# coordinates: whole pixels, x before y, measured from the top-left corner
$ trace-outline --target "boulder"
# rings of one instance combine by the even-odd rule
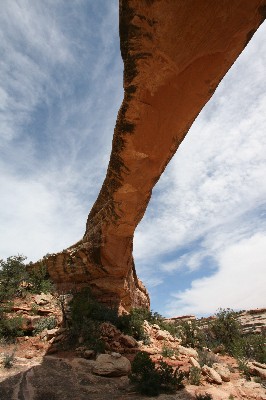
[[[122,334],[119,339],[120,343],[126,347],[133,348],[131,347],[136,347],[137,345],[137,341],[131,336]]]
[[[250,362],[249,364],[248,362],[248,367],[250,374],[261,377],[264,380],[266,380],[266,365],[264,364],[258,363],[254,363]],[[259,364],[260,366],[257,365]],[[264,367],[261,367],[262,366]]]
[[[178,346],[178,350],[180,354],[195,358],[196,359],[198,359],[198,354],[196,350],[192,348],[187,348],[180,345]]]
[[[49,340],[56,336],[58,331],[58,328],[53,328],[55,329],[46,330],[46,335],[44,335],[48,338],[46,339]]]
[[[168,331],[164,330],[158,330],[156,333],[155,338],[158,340],[165,340],[174,341],[174,339],[170,333]]]
[[[194,357],[190,357],[189,360],[189,361],[192,366],[200,369],[201,368],[199,363]]]
[[[220,376],[224,382],[229,382],[230,380],[230,371],[227,365],[228,364],[220,363],[214,363],[212,366],[212,367]]]
[[[53,298],[54,297],[50,294],[41,293],[40,295],[35,295],[34,299],[36,304],[40,305],[41,306],[49,304],[52,300]]]
[[[212,368],[207,366],[208,365],[204,365],[202,368],[202,372],[206,377],[209,382],[212,383],[222,384],[222,379],[220,375]]]
[[[111,354],[102,354],[97,357],[93,370],[93,373],[97,375],[105,376],[110,377],[115,377],[124,376],[129,374],[131,369],[131,365],[129,361],[126,357],[124,357],[117,353],[113,353]]]

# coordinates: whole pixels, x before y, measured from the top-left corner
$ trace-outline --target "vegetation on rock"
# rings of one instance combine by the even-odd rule
[[[182,382],[184,378],[184,374],[176,369],[175,371],[170,365],[163,361],[160,361],[157,367],[148,354],[144,352],[139,352],[136,356],[132,363],[132,371],[130,377],[130,379],[135,386],[138,391],[142,394],[150,396],[156,396],[162,393],[174,393],[178,389],[185,387]]]

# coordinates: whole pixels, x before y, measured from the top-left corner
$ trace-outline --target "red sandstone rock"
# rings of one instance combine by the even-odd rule
[[[219,83],[265,18],[266,0],[197,0],[176,1],[170,0],[120,0],[120,31],[121,51],[124,64],[124,99],[118,114],[114,135],[111,155],[106,177],[98,197],[88,217],[85,235],[81,241],[60,253],[46,257],[44,261],[53,280],[60,288],[91,286],[94,294],[101,300],[107,303],[114,302],[127,310],[133,306],[142,306],[149,307],[149,297],[147,291],[137,277],[132,254],[134,231],[144,214],[152,193],[153,188],[182,141],[196,117],[213,94]]]

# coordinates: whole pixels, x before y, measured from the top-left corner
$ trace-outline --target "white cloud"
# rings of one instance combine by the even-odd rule
[[[218,270],[214,275],[193,281],[190,288],[175,294],[172,294],[172,298],[167,307],[167,314],[172,316],[175,315],[196,314],[200,315],[213,313],[219,308],[247,309],[264,307],[266,299],[265,292],[265,287],[266,281],[265,276],[266,254],[266,234],[256,234],[248,239],[244,239],[233,245],[228,247],[216,255],[217,262],[219,266]]]
[[[58,251],[80,239],[84,231],[87,215],[97,195],[104,178],[110,151],[114,125],[123,94],[122,81],[122,66],[118,46],[118,2],[76,0],[69,3],[62,0],[33,1],[16,0],[3,3],[0,19],[1,64],[0,69],[0,152],[1,191],[0,210],[1,258],[20,252],[35,260],[47,252]],[[225,265],[222,257],[231,247],[249,240],[251,236],[258,239],[258,246],[266,230],[262,212],[266,194],[265,125],[266,43],[264,39],[266,26],[262,26],[216,91],[215,95],[197,119],[167,170],[154,190],[152,201],[135,237],[134,248],[137,269],[151,287],[167,284],[167,279],[177,271],[200,272],[206,257],[210,256]],[[174,253],[182,254],[181,259],[174,259]],[[204,308],[199,298],[198,310]]]
[[[245,215],[247,211],[264,203],[266,192],[266,182],[263,178],[266,174],[266,159],[265,155],[266,141],[265,133],[266,117],[266,97],[264,88],[266,79],[265,69],[256,74],[261,61],[258,57],[250,61],[250,55],[247,48],[229,72],[217,90],[215,95],[197,119],[191,129],[155,190],[155,194],[144,218],[137,231],[134,245],[136,260],[140,262],[151,254],[155,256],[177,249],[205,235],[216,226],[220,227],[232,221],[236,216],[239,224],[239,215]],[[254,48],[261,49],[260,57],[265,58],[265,54],[262,50],[265,46],[264,36],[265,32],[265,27],[255,37]],[[254,50],[250,49],[254,57]]]
[[[228,252],[232,245],[243,243],[253,235],[258,240],[259,251],[263,252],[260,237],[266,233],[265,213],[262,212],[265,207],[266,189],[266,138],[265,134],[266,118],[266,69],[266,44],[264,39],[266,26],[262,26],[221,83],[214,96],[198,117],[154,191],[154,195],[135,236],[134,247],[137,270],[148,286],[150,277],[163,279],[165,289],[170,278],[172,286],[174,277],[178,280],[178,271],[206,273],[205,258],[213,259],[213,270],[219,267],[220,260],[216,255]],[[235,298],[228,297],[228,302],[224,303],[223,291],[219,291],[219,280],[224,278],[219,274],[215,274],[213,281],[209,278],[194,282],[192,288],[181,294],[188,303],[176,302],[181,308],[175,306],[170,309],[176,313],[209,313],[210,295],[205,302],[204,291],[214,290],[217,300],[214,310],[221,306],[238,307],[243,308],[265,303],[265,298],[259,300],[262,294],[257,290],[255,280],[250,281],[250,290],[255,294],[248,304],[243,297]],[[261,275],[261,263],[254,264],[245,262],[246,280],[250,270]],[[232,277],[239,273],[238,267],[233,261],[230,265]],[[194,296],[194,292],[200,294],[193,303],[188,301],[190,295]],[[239,255],[244,248],[242,245],[238,249]],[[237,285],[234,278],[232,284]],[[197,285],[203,288],[201,292]],[[211,283],[212,289],[207,288]],[[255,244],[250,250],[255,249]]]
[[[122,64],[119,54],[117,1],[99,3],[83,1],[68,4],[60,0],[44,2],[38,1],[32,3],[27,0],[15,0],[7,3],[1,8],[0,25],[1,60],[0,71],[0,152],[1,193],[0,200],[0,236],[1,258],[20,252],[28,256],[30,260],[36,260],[48,252],[59,251],[80,239],[84,233],[87,215],[97,196],[104,178],[109,158],[113,131],[123,92],[122,81]]]

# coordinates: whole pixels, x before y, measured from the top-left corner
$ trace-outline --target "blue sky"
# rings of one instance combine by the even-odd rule
[[[20,253],[35,261],[47,253],[60,251],[80,239],[84,232],[87,215],[97,196],[105,175],[108,163],[114,126],[123,95],[123,67],[119,49],[118,0],[44,0],[9,0],[1,4],[0,27],[0,188],[0,258]],[[149,207],[135,234],[134,252],[137,271],[151,294],[152,309],[168,316],[187,314],[203,315],[213,313],[220,307],[243,309],[265,306],[266,266],[266,111],[266,28],[263,24],[220,85],[213,97],[196,120],[186,138],[155,188]]]

